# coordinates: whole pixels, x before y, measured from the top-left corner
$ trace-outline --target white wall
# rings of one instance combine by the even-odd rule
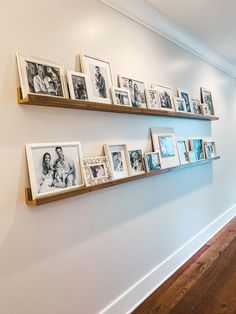
[[[96,0],[39,1],[32,0],[12,1],[5,2],[0,13],[0,30],[1,34],[0,59],[1,138],[0,216],[0,313],[9,314],[88,314],[100,311],[146,275],[194,236],[194,240],[178,252],[178,259],[170,265],[154,277],[153,273],[110,308],[109,313],[124,313],[149,292],[200,246],[224,223],[235,214],[235,160],[235,84],[234,80],[191,54],[123,16]],[[146,151],[151,149],[149,127],[166,126],[174,128],[177,136],[212,136],[216,141],[221,160],[210,163],[192,167],[122,185],[35,208],[26,207],[24,199],[24,188],[29,186],[24,144],[36,142],[81,141],[84,156],[101,154],[101,146],[105,143],[126,143],[135,147],[140,146]],[[149,88],[151,81],[172,86],[176,92],[177,87],[185,88],[198,98],[200,85],[212,89],[216,114],[220,116],[220,121],[212,122],[152,117],[39,107],[26,107],[18,105],[16,97],[17,75],[15,53],[19,50],[24,53],[61,63],[73,70],[77,53],[83,52],[112,60],[114,79],[120,73],[144,80]],[[219,220],[198,237],[196,235],[220,216]],[[230,208],[226,215],[221,215]]]

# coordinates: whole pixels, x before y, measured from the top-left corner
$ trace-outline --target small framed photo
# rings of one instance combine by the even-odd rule
[[[160,156],[161,168],[164,169],[178,166],[180,165],[176,140],[174,132],[172,128],[151,128],[152,141],[153,143],[154,151],[159,152],[160,152]]]
[[[196,114],[202,114],[202,110],[200,100],[198,99],[191,99],[193,113]]]
[[[160,157],[160,153],[158,152],[148,152],[150,153],[145,153],[145,163],[147,172],[149,172],[156,171],[161,169]]]
[[[111,181],[112,180],[112,176],[109,162],[107,156],[103,156],[99,157],[83,158],[83,163],[84,177],[86,186],[90,186],[100,184]]]
[[[198,160],[196,154],[196,152],[194,151],[189,151],[189,162],[192,163],[199,161]]]
[[[38,94],[50,96],[63,97],[67,97],[67,90],[65,82],[65,70],[63,65],[55,64],[45,60],[41,60],[37,58],[25,56],[17,52],[16,55],[19,75],[20,81],[20,85],[23,99],[27,97],[28,94]]]
[[[131,101],[132,107],[146,108],[145,95],[145,86],[144,82],[138,80],[132,79],[126,76],[119,75],[118,78],[119,84],[121,88],[124,88],[129,90]]]
[[[160,109],[172,111],[174,111],[174,108],[172,98],[172,89],[169,87],[167,87],[159,85],[153,83],[152,86],[152,88],[158,91],[158,95],[159,99]]]
[[[154,89],[152,89],[146,88],[145,91],[146,99],[147,103],[147,107],[150,109],[160,109],[158,94],[158,91]]]
[[[176,112],[186,112],[186,109],[185,102],[182,98],[178,97],[173,97],[174,101],[175,108]]]
[[[129,90],[120,88],[112,87],[111,90],[112,98],[114,106],[115,105],[127,106],[131,106],[131,101],[130,97]]]
[[[189,157],[188,146],[186,140],[179,140],[177,141],[178,149],[180,164],[183,165],[184,165],[189,163]]]
[[[210,113],[209,108],[207,104],[202,103],[201,106],[201,111],[203,115],[210,115]]]
[[[30,181],[33,199],[59,193],[66,192],[73,189],[78,188],[84,185],[81,166],[82,155],[80,143],[78,142],[71,142],[67,143],[57,143],[35,144],[26,144],[26,150],[28,165]]]
[[[88,94],[91,101],[111,104],[110,88],[113,86],[113,79],[111,65],[110,61],[105,61],[95,57],[89,56],[84,54],[80,54],[80,59],[82,71],[87,75],[88,81]]]
[[[212,95],[211,91],[205,88],[202,87],[200,88],[201,92],[201,97],[202,103],[207,104],[208,108],[208,114],[213,115],[214,115],[214,108],[213,104]]]
[[[204,142],[204,147],[206,159],[210,159],[216,157],[217,157],[216,147],[215,142]]]
[[[180,89],[178,89],[178,96],[183,99],[184,99],[185,102],[186,112],[191,113],[193,112],[191,105],[191,102],[189,93],[187,91]]]
[[[204,160],[205,158],[204,147],[203,143],[203,139],[199,139],[201,138],[197,139],[190,139],[190,147],[191,151],[195,152],[197,161]]]
[[[70,98],[73,99],[84,100],[88,100],[87,82],[87,78],[85,74],[83,73],[76,72],[72,71],[67,71],[67,79],[69,88]]]
[[[112,175],[113,179],[118,179],[129,176],[126,155],[127,157],[127,148],[125,144],[117,145],[104,144],[104,151],[106,156],[107,156],[111,166]]]
[[[143,159],[143,153],[142,149],[134,149],[130,150],[127,150],[127,155],[128,165],[129,175],[136,175],[141,174],[145,172],[144,168]]]

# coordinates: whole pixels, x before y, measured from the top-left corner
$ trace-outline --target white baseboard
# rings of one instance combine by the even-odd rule
[[[164,261],[158,265],[122,294],[101,311],[98,314],[119,314],[130,313],[140,304],[178,269],[192,256],[210,239],[232,219],[236,216],[236,204],[234,204],[192,238],[179,248]]]

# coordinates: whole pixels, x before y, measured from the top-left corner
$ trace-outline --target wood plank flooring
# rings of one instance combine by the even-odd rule
[[[155,313],[165,314],[169,313],[174,314],[236,314],[236,218],[234,218],[219,232],[209,241],[188,261],[173,275],[134,311],[133,314],[157,314]]]

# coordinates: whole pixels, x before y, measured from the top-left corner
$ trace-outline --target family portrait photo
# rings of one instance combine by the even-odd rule
[[[142,149],[134,149],[132,150],[128,150],[129,165],[130,175],[140,174],[144,172],[143,155]]]
[[[139,107],[146,108],[145,95],[145,86],[144,82],[136,80],[123,76],[119,75],[118,77],[120,86],[122,88],[128,89],[130,95],[132,107]]]
[[[112,71],[110,62],[101,60],[101,59],[93,57],[86,55],[80,55],[80,59],[82,71],[87,75],[88,81],[88,88],[89,98],[94,101],[105,103],[111,103],[110,89],[113,85]]]
[[[19,72],[21,86],[23,98],[27,97],[27,94],[32,93],[47,95],[52,96],[66,97],[66,92],[63,75],[64,75],[64,67],[55,65],[41,61],[35,59],[27,58],[17,53],[17,60]]]
[[[158,92],[158,94],[160,106],[161,109],[173,111],[174,109],[172,99],[172,89],[169,87],[167,87],[155,84],[152,84],[152,88],[157,90]]]
[[[111,89],[113,104],[116,105],[131,106],[131,101],[130,97],[129,90],[120,88],[113,88],[115,87],[111,88]]]
[[[154,89],[145,89],[146,100],[147,102],[147,107],[150,109],[160,109],[159,101],[158,96],[158,91]]]
[[[98,157],[84,158],[83,163],[83,167],[85,182],[86,186],[96,185],[97,184],[101,184],[110,181],[112,178],[111,172],[108,160],[109,159],[105,156],[102,156]]]
[[[184,100],[185,102],[186,112],[191,113],[192,113],[192,109],[191,104],[189,93],[187,91],[180,89],[178,89],[178,96]]]
[[[150,152],[145,154],[145,158],[146,170],[149,172],[156,171],[160,169],[161,167],[160,160],[160,156],[158,152]]]
[[[67,71],[67,79],[69,88],[70,96],[71,99],[88,100],[87,84],[86,75],[82,73],[71,71]]]
[[[54,144],[27,144],[26,149],[32,194],[34,198],[51,194],[78,187],[83,186],[83,180],[80,161],[82,157],[80,143],[58,143]]]
[[[214,109],[213,104],[212,95],[211,91],[205,88],[201,87],[201,95],[202,101],[205,105],[206,103],[208,107],[208,114],[213,115],[214,115]]]

